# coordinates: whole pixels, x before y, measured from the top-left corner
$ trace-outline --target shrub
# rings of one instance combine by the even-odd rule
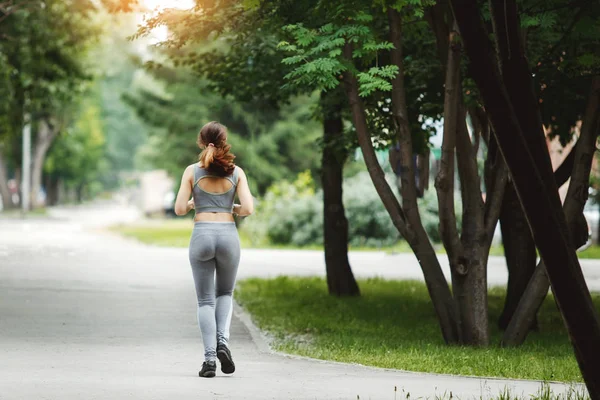
[[[315,191],[315,184],[309,172],[300,173],[294,182],[280,181],[270,187],[262,200],[257,205],[257,210],[250,223],[243,225],[253,245],[265,245],[269,244],[280,245],[306,246],[323,244],[323,194],[321,190]],[[393,245],[401,238],[379,197],[367,172],[363,171],[345,179],[343,188],[344,206],[349,225],[349,245],[357,247],[379,247]],[[441,239],[439,231],[439,214],[435,189],[431,188],[425,193],[424,198],[417,200],[423,226],[433,243],[439,243]],[[459,196],[456,196],[456,212],[458,227],[460,229],[462,209]],[[388,175],[388,183],[396,191],[395,177]]]
[[[390,245],[395,243],[399,240],[399,235],[379,197],[367,172],[361,172],[344,181],[344,205],[347,218],[349,222],[349,241],[352,246],[359,246],[376,247]]]

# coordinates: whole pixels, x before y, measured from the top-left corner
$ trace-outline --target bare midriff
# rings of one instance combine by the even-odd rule
[[[196,214],[194,218],[194,222],[234,222],[233,216],[231,213],[219,212],[202,212]]]

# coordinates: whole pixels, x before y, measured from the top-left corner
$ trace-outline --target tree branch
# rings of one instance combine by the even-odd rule
[[[460,108],[460,45],[456,40],[457,33],[454,29],[450,32],[449,39],[445,41],[451,45],[446,53],[448,57],[446,64],[445,94],[444,105],[444,126],[441,157],[441,166],[435,181],[435,186],[437,194],[439,207],[439,221],[441,238],[448,255],[451,268],[457,273],[464,275],[466,271],[460,261],[463,256],[463,249],[457,227],[455,211],[454,194],[454,180],[456,140]]]
[[[392,107],[392,113],[398,140],[399,150],[402,204],[405,214],[412,225],[416,226],[421,224],[417,201],[417,194],[413,164],[412,139],[407,114],[404,83],[404,68],[402,50],[402,43],[401,20],[397,11],[389,7],[388,10],[388,15],[390,30],[390,40],[394,47],[390,52],[391,60],[392,65],[396,65],[399,71],[392,81],[391,101]]]
[[[485,245],[491,246],[496,226],[500,216],[501,208],[507,183],[508,183],[508,171],[503,158],[498,153],[498,158],[496,162],[496,166],[493,177],[491,179],[489,190],[485,191],[490,195],[486,197],[484,217],[484,223],[486,235],[488,241]]]
[[[425,18],[436,38],[436,47],[438,51],[438,56],[441,62],[444,63],[448,60],[448,51],[449,47],[448,43],[449,37],[449,28],[446,22],[445,18],[447,7],[447,3],[440,1],[436,1],[435,5],[425,8]]]
[[[405,213],[385,178],[385,174],[378,161],[368,129],[363,105],[358,94],[358,83],[354,75],[349,71],[344,72],[344,81],[353,117],[353,121],[357,134],[358,142],[364,157],[367,168],[376,189],[395,226],[405,239],[409,242],[414,239],[414,232],[408,227],[407,220]],[[352,62],[352,45],[347,42],[344,47],[344,56],[350,62]]]
[[[560,165],[555,171],[554,174],[555,182],[559,188],[566,183],[571,176],[574,166],[575,156],[577,148],[579,141],[577,141],[567,156]]]

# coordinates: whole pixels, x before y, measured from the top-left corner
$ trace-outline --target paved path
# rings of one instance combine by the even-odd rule
[[[98,218],[98,209],[77,209],[81,223],[56,220],[0,220],[0,392],[0,400],[25,399],[371,399],[391,399],[431,397],[451,392],[460,398],[487,397],[508,388],[515,394],[529,395],[539,390],[539,382],[492,380],[412,373],[311,360],[271,353],[244,313],[236,312],[232,326],[232,350],[239,370],[232,376],[219,375],[214,379],[199,379],[197,373],[202,361],[202,347],[195,317],[195,297],[185,249],[156,248],[93,231],[94,227],[110,222],[108,216]],[[322,263],[315,254],[243,251],[242,276],[259,275],[269,276],[280,273],[322,274]],[[384,263],[385,254],[353,254],[353,265],[360,276],[373,272],[387,276],[393,264],[398,269],[412,267],[398,264],[403,258]],[[555,385],[555,393],[567,389],[561,385]],[[58,209],[53,215],[64,216]]]

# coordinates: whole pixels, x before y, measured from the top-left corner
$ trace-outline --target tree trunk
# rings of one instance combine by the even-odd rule
[[[533,232],[534,240],[545,263],[555,296],[568,330],[582,374],[592,399],[600,399],[600,345],[600,323],[576,255],[568,236],[566,223],[541,129],[532,130],[526,120],[517,117],[523,112],[532,112],[529,107],[519,111],[519,104],[535,102],[530,75],[526,63],[524,74],[519,73],[520,88],[513,87],[510,98],[497,67],[492,58],[493,52],[476,0],[451,0],[452,8],[461,32],[470,63],[471,74],[478,88],[496,137],[509,169],[518,194]],[[518,18],[505,18],[511,22],[510,29],[518,31]],[[539,118],[539,111],[535,109],[535,115],[526,117],[536,122]],[[517,7],[512,0],[505,0],[506,8]],[[522,58],[517,54],[513,54],[513,58]]]
[[[47,203],[46,201],[47,206],[53,206],[58,204],[59,196],[59,178],[52,174],[47,174],[45,181],[45,185],[47,192]]]
[[[335,93],[321,92],[321,105],[324,111],[324,146],[322,156],[321,178],[324,198],[324,248],[327,279],[329,294],[339,296],[360,296],[360,291],[351,269],[348,258],[348,222],[345,215],[342,193],[343,168],[347,155],[343,141],[343,122],[341,112],[342,107]]]
[[[358,83],[356,77],[349,71],[345,71],[344,76],[344,82],[358,139],[370,176],[379,195],[394,224],[402,236],[406,239],[416,256],[422,269],[427,287],[446,343],[458,343],[460,339],[456,308],[447,283],[434,250],[421,223],[414,224],[414,217],[419,215],[415,200],[413,209],[404,211],[387,182],[383,171],[377,159],[367,126],[364,107],[358,93]],[[412,148],[404,146],[401,150],[401,160],[403,169],[406,165],[410,166],[412,161],[411,157],[406,158],[406,152],[412,153]],[[410,184],[414,190],[414,175],[406,177],[413,170],[409,167],[409,171],[404,171],[403,186],[410,191]],[[352,47],[350,43],[346,43],[344,50],[344,57],[352,63]],[[392,36],[398,35],[399,24],[390,23],[390,27],[394,32]],[[397,57],[398,53],[394,53],[391,57]],[[411,220],[406,219],[410,213]],[[396,78],[393,83],[398,83]]]
[[[461,46],[458,33],[455,26],[446,40],[437,40],[448,44],[446,68],[444,114],[444,134],[443,138],[441,166],[436,182],[440,215],[440,230],[443,242],[448,254],[452,274],[453,294],[459,309],[461,330],[463,343],[474,345],[487,345],[489,341],[487,296],[487,278],[486,271],[487,259],[486,248],[478,239],[485,233],[483,205],[476,162],[476,155],[467,131],[462,96],[460,68]],[[463,200],[463,234],[459,236],[456,224],[454,205],[454,167],[455,147],[461,186],[461,193]]]
[[[536,247],[525,215],[516,192],[512,183],[507,183],[500,213],[500,225],[508,273],[508,283],[504,308],[497,324],[501,330],[506,329],[531,278],[536,266]],[[538,325],[533,317],[531,325],[524,326],[524,329],[533,329]]]
[[[47,152],[52,142],[56,136],[56,130],[46,120],[42,119],[39,122],[36,138],[32,163],[31,201],[33,206],[36,207],[42,206],[38,200],[42,179],[43,168]]]
[[[2,203],[4,210],[9,209],[14,207],[11,194],[8,185],[8,176],[6,164],[2,150],[2,148],[0,145],[0,195],[2,199]]]
[[[595,150],[596,139],[600,133],[600,77],[594,77],[592,84],[592,89],[585,112],[581,130],[581,134],[574,149],[574,165],[571,180],[565,201],[564,209],[569,229],[572,234],[574,248],[578,248],[586,242],[583,236],[575,234],[583,227],[576,223],[578,216],[582,213],[588,194],[589,178],[593,157]],[[518,307],[504,335],[502,342],[502,346],[517,346],[522,344],[526,338],[528,331],[525,327],[529,325],[529,321],[533,321],[547,294],[550,284],[543,261],[536,267],[535,272],[528,285],[524,295],[518,304]]]
[[[502,207],[500,222],[506,261],[508,269],[508,277],[507,294],[503,311],[498,321],[498,327],[503,330],[507,328],[514,315],[516,309],[536,270],[536,250],[529,226],[515,190],[513,184],[509,183],[506,188],[507,192],[502,201]],[[516,319],[520,332],[524,334],[522,341],[530,328],[536,330],[538,326],[536,314],[546,296],[549,286],[549,282],[545,272],[541,275],[536,272],[534,284],[527,291],[533,291],[532,296],[525,304],[538,304],[534,314],[532,310]],[[574,148],[555,172],[554,177],[558,187],[562,186],[569,178],[572,173],[577,145],[576,143]],[[495,144],[495,140],[492,140],[492,148]],[[587,225],[585,234],[587,238]]]
[[[465,273],[453,275],[453,285],[455,289],[455,296],[461,308],[461,319],[463,326],[463,334],[466,343],[481,346],[489,345],[489,330],[487,286],[487,263],[489,248],[487,241],[484,218],[485,215],[475,154],[467,130],[464,111],[461,110],[457,133],[457,157],[463,203],[463,212],[461,241],[464,249]]]
[[[453,155],[449,165],[450,156],[446,155],[441,167],[447,169],[436,183],[438,187],[438,200],[440,207],[441,229],[446,237],[444,244],[447,250],[451,267],[454,296],[459,306],[463,342],[475,345],[487,345],[489,341],[487,293],[487,261],[494,230],[499,214],[499,200],[502,196],[507,171],[503,167],[490,176],[489,188],[494,188],[496,192],[490,191],[487,204],[483,203],[477,164],[477,153],[481,135],[487,141],[487,121],[482,116],[471,113],[476,120],[475,145],[471,143],[466,124],[460,72],[461,43],[456,25],[450,33],[446,20],[453,24],[452,16],[448,14],[447,4],[440,2],[426,9],[426,18],[435,34],[439,57],[446,74],[445,92],[444,141],[449,133],[455,136],[450,140],[456,145],[456,155],[461,186],[461,194],[463,201],[463,219],[462,234],[459,241],[458,234],[447,230],[456,230],[454,218],[453,189],[449,190],[445,187],[453,177]]]
[[[75,189],[75,194],[76,202],[81,204],[83,202],[84,196],[85,183],[82,182],[77,185]]]

